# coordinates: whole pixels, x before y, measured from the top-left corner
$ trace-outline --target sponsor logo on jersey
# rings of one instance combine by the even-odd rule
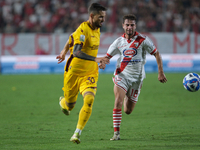
[[[136,64],[142,61],[140,60],[142,59],[129,60],[131,59],[125,59],[121,61],[124,63],[128,63],[128,65],[131,65]]]
[[[128,48],[130,49],[125,49],[123,52],[124,57],[130,58],[135,56],[136,54],[137,56],[137,50],[134,48]]]
[[[99,45],[94,45],[89,48],[92,50],[98,50]]]

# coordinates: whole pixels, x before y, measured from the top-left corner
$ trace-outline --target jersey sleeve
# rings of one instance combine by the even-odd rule
[[[109,47],[107,52],[107,56],[110,58],[111,58],[115,55],[120,53],[117,45],[118,45],[118,39],[114,41]]]
[[[73,54],[73,49],[74,43],[74,39],[73,32],[69,37],[68,42],[69,40],[69,46],[70,54]]]
[[[157,49],[153,43],[148,36],[147,38],[146,36],[146,40],[145,38],[143,45],[144,43],[144,49],[149,53],[152,55],[156,53],[157,51]]]
[[[74,41],[73,32],[69,37],[69,44],[71,48],[74,44]]]
[[[87,29],[84,29],[86,28],[82,25],[81,24],[73,34],[74,41],[74,45],[78,44],[83,45],[85,45],[86,40],[87,36]]]

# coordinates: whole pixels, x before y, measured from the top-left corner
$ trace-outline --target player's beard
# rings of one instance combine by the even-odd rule
[[[134,33],[134,31],[132,30],[126,30],[126,34],[129,36],[132,36]]]
[[[101,23],[98,22],[100,21],[95,21],[94,24],[97,28],[100,28],[101,27]]]

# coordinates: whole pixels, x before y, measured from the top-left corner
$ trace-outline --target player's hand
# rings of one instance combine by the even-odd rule
[[[58,59],[58,64],[64,61],[65,59],[65,55],[66,55],[63,50],[62,50],[60,54],[61,55],[59,55],[55,58]]]
[[[95,61],[98,63],[100,63],[99,66],[100,69],[105,69],[107,63],[108,65],[110,63],[110,59],[106,56],[103,57],[95,58]]]
[[[101,63],[99,64],[99,68],[104,70],[106,66],[105,64]]]
[[[110,63],[110,59],[106,56],[102,57],[96,57],[95,60],[97,63],[109,64]]]
[[[158,80],[162,83],[166,83],[167,81],[167,79],[164,73],[162,72],[158,74]]]

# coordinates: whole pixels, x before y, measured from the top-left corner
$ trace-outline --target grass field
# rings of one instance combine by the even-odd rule
[[[114,102],[113,85],[111,78],[113,74],[100,74],[99,78],[97,94],[95,100],[92,114],[88,122],[81,135],[81,144],[78,145],[70,142],[69,140],[75,129],[79,111],[83,103],[80,94],[76,106],[69,116],[65,116],[60,110],[58,103],[59,96],[63,95],[62,89],[63,81],[63,75],[0,75],[0,150],[200,150],[200,91],[192,93],[185,90],[182,84],[182,80],[186,73],[166,74],[168,81],[166,84],[162,84],[157,81],[157,74],[147,74],[147,78],[144,81],[139,100],[132,114],[127,115],[123,112],[122,116],[121,133],[121,141],[109,141],[113,134],[112,119],[112,111]]]

